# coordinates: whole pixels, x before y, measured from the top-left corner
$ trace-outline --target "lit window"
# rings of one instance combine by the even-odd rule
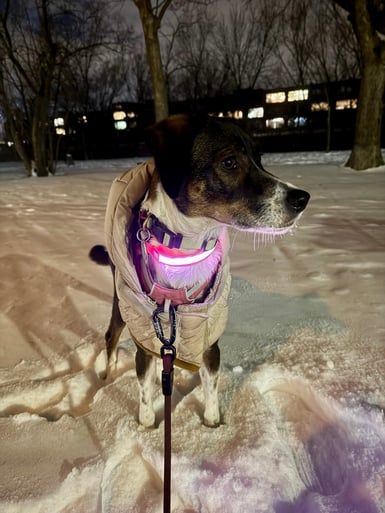
[[[131,119],[135,118],[136,116],[135,112],[131,111],[130,111],[126,113],[127,117]]]
[[[356,109],[357,107],[357,99],[349,99],[345,100],[340,100],[336,101],[336,110],[352,109]]]
[[[326,102],[321,102],[317,103],[312,103],[311,106],[311,111],[315,112],[318,111],[325,111],[329,110],[329,104]]]
[[[242,119],[243,117],[243,113],[241,110],[237,110],[235,111],[227,111],[226,113],[222,113],[222,112],[218,114],[218,117],[224,117],[238,119]]]
[[[66,135],[66,132],[64,128],[60,127],[56,127],[56,134],[59,135]]]
[[[307,122],[307,118],[305,117],[300,116],[298,117],[288,119],[288,126],[290,127],[294,127],[296,128],[306,126]]]
[[[54,119],[54,126],[56,127],[60,127],[64,126],[64,118],[60,117]]]
[[[126,113],[123,111],[115,111],[113,114],[113,119],[116,121],[120,121],[125,119],[126,117]]]
[[[269,93],[266,94],[266,103],[280,103],[285,102],[286,98],[286,93],[283,91],[279,92]]]
[[[274,129],[278,129],[284,127],[285,123],[285,121],[283,117],[276,117],[278,118],[274,118],[266,120],[266,127],[269,128]]]
[[[261,118],[263,118],[264,114],[264,108],[262,107],[255,107],[248,110],[248,115],[246,116],[250,119]]]
[[[297,90],[292,90],[288,92],[287,100],[290,102],[307,100],[308,99],[309,91],[308,89],[299,89]]]
[[[127,128],[127,124],[126,121],[122,120],[117,120],[119,121],[115,121],[114,125],[116,130],[125,130]]]

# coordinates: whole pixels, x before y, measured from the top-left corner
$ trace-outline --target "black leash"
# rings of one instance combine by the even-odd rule
[[[163,344],[160,351],[160,355],[163,363],[162,378],[162,389],[164,398],[164,479],[163,502],[163,513],[170,513],[171,509],[171,454],[172,450],[171,443],[171,400],[173,384],[173,376],[174,370],[173,365],[176,355],[176,350],[173,344],[176,337],[176,317],[175,308],[170,304],[168,310],[170,326],[170,331],[169,338],[165,338],[159,314],[165,311],[163,304],[155,310],[152,317],[154,328],[156,335]]]

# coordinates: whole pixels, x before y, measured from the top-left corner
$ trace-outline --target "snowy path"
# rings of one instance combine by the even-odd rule
[[[272,245],[259,244],[249,235],[232,235],[233,281],[228,329],[221,342],[223,360],[220,393],[223,424],[215,430],[202,426],[202,392],[196,375],[177,370],[173,402],[173,513],[385,513],[385,308],[384,171],[357,173],[326,163],[270,166],[277,175],[309,190],[313,197],[297,231]],[[87,260],[88,248],[102,240],[104,207],[111,180],[125,161],[98,163],[100,170],[90,170],[85,166],[61,171],[61,176],[45,179],[23,179],[13,170],[0,170],[0,341],[0,512],[8,513],[160,513],[162,509],[162,398],[159,390],[156,401],[158,429],[147,431],[137,425],[137,394],[132,343],[122,350],[115,380],[107,383],[99,377],[104,365],[102,338],[110,311],[111,283],[109,270],[96,266]]]

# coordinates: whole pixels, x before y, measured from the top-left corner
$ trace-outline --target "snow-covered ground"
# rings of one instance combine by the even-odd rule
[[[264,164],[275,174],[308,190],[313,196],[296,232],[267,246],[247,234],[231,234],[233,279],[229,324],[221,345],[223,359],[220,392],[223,425],[213,430],[202,425],[202,392],[196,375],[177,370],[173,398],[172,512],[182,513],[385,513],[385,168],[358,173],[341,166],[347,154],[312,154],[264,155]],[[133,347],[126,336],[115,381],[104,382],[97,374],[104,366],[103,335],[109,319],[112,286],[110,271],[87,260],[89,247],[103,241],[103,218],[106,199],[112,178],[136,160],[80,162],[71,167],[59,167],[57,177],[26,179],[19,164],[0,164],[0,512],[5,513],[161,513],[162,507],[163,430],[161,389],[157,398],[158,429],[146,430],[137,425],[138,410]]]

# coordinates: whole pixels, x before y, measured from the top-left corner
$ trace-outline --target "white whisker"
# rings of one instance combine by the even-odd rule
[[[238,231],[236,231],[232,230],[232,238],[230,246],[230,252],[232,252],[234,248],[237,235],[238,235]]]

